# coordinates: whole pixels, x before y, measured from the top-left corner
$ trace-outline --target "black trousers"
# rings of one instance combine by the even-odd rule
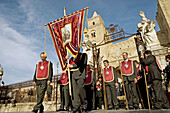
[[[44,98],[45,92],[47,88],[47,84],[39,84],[41,85],[36,85],[37,101],[37,103],[34,107],[34,110],[39,110],[43,111],[44,107],[42,103]]]
[[[87,109],[87,103],[86,92],[84,86],[84,79],[76,79],[72,77],[72,95],[73,93],[72,103],[74,108],[77,109],[82,105],[83,109]]]
[[[64,109],[64,104],[67,110],[69,107],[70,98],[69,97],[69,85],[68,84],[66,85],[60,85],[60,91],[61,95],[60,100],[61,98],[61,104],[60,108],[63,109]]]
[[[103,95],[102,92],[103,94],[102,90],[96,90],[96,104],[101,110],[102,106],[102,99]]]
[[[163,89],[162,88],[162,84],[161,80],[153,80],[152,83],[153,90],[155,95],[155,101],[154,106],[157,108],[169,108],[169,103],[167,98],[165,94]]]
[[[137,85],[138,95],[141,95],[141,97],[143,101],[144,106],[142,106],[143,110],[145,108],[146,109],[150,108],[148,106],[148,102],[146,88],[145,81],[144,77],[140,79],[139,79],[137,83]],[[140,93],[141,94],[139,94],[139,93]],[[138,96],[138,97],[139,97],[140,96]],[[140,99],[140,101],[141,101],[141,100]],[[142,105],[142,102],[141,103]],[[150,103],[151,103],[151,102],[150,101]]]
[[[118,106],[117,93],[115,85],[115,82],[113,81],[108,83],[106,81],[105,84],[106,90],[107,100],[107,104],[109,108],[114,108],[114,106]]]
[[[91,89],[91,85],[85,85],[86,95],[88,104],[87,107],[88,110],[91,110],[93,105],[94,100],[93,99],[93,91]]]
[[[130,108],[137,107],[135,108],[139,107],[139,99],[137,94],[136,85],[135,83],[127,80],[128,81],[124,81],[125,86],[125,90],[127,95],[128,104],[129,108]]]

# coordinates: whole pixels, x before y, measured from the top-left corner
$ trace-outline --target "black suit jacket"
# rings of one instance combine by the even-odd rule
[[[167,79],[170,80],[170,60],[169,63],[165,68],[163,71],[165,71],[163,72],[167,74]]]
[[[162,80],[161,73],[161,71],[158,66],[156,62],[156,57],[153,55],[149,55],[149,57],[148,55],[146,59],[142,58],[139,60],[141,60],[141,64],[146,65],[144,66],[148,66],[148,76],[147,79],[148,77],[148,82],[151,82],[156,79],[161,80]]]
[[[85,79],[86,75],[86,71],[87,61],[87,54],[86,53],[82,53],[82,56],[81,56],[79,61],[75,64],[73,64],[73,68],[71,69],[75,69],[79,68],[79,69],[75,71],[71,71],[71,75],[72,75],[74,79],[82,79],[80,78]],[[79,54],[81,54],[80,52]]]

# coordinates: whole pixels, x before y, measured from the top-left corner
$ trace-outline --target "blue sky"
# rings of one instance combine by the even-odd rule
[[[4,74],[2,79],[6,84],[10,84],[15,83],[31,80],[33,77],[35,69],[35,65],[40,59],[39,55],[44,49],[44,24],[59,18],[63,17],[63,11],[64,5],[66,8],[66,13],[69,14],[73,12],[77,11],[86,7],[90,7],[89,8],[88,18],[91,18],[95,10],[100,16],[101,16],[105,23],[105,26],[109,26],[111,24],[119,24],[120,27],[124,29],[125,32],[130,33],[136,33],[137,29],[137,24],[142,20],[139,14],[140,11],[144,11],[147,18],[151,20],[156,20],[155,18],[157,10],[157,0],[0,0],[0,59],[0,63],[4,69]],[[54,74],[56,74],[56,63],[58,62],[58,58],[53,45],[48,29],[47,30],[47,53],[48,57],[47,59],[52,61],[54,66]],[[160,30],[156,21],[157,26],[156,27],[156,31]],[[58,71],[61,72],[61,69]]]

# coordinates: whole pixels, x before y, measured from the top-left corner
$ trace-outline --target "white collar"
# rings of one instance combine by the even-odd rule
[[[136,68],[140,67],[139,66],[139,64],[137,64]]]
[[[127,60],[123,60],[126,62],[128,62],[128,59],[125,59]]]
[[[107,69],[110,67],[108,66],[109,67],[104,67]]]

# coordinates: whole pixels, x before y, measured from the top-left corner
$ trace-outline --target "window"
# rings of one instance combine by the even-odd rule
[[[94,31],[92,31],[91,34],[92,37],[96,37],[96,32]]]
[[[93,22],[93,25],[95,25],[95,22]]]
[[[91,34],[92,37],[96,37],[95,31],[94,30]]]

